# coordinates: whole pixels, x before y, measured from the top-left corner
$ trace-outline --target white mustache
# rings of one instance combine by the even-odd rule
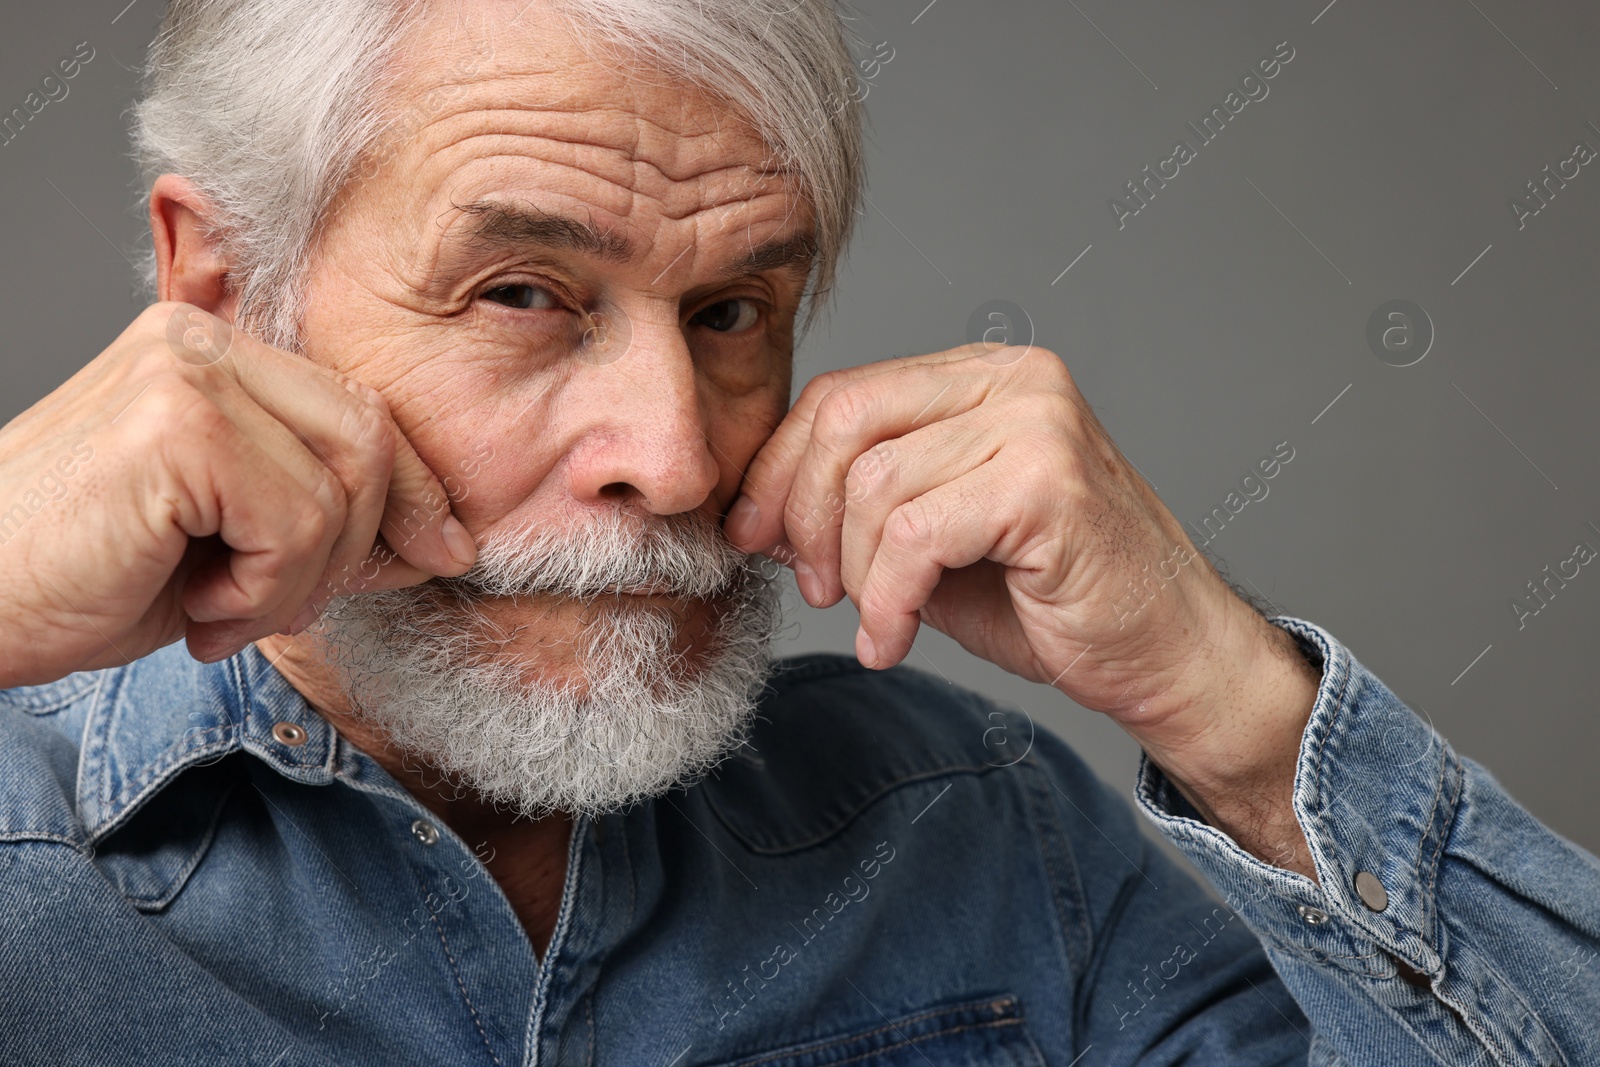
[[[436,580],[445,588],[467,598],[558,595],[585,600],[639,590],[670,597],[711,599],[727,595],[737,587],[752,559],[729,544],[715,519],[701,511],[644,518],[616,509],[576,529],[526,525],[490,534],[481,544],[478,561],[470,571],[457,578]]]

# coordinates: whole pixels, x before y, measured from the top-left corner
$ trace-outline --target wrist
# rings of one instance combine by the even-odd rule
[[[1228,834],[1246,851],[1266,861],[1316,878],[1293,807],[1293,793],[1301,742],[1320,684],[1320,671],[1304,658],[1292,636],[1239,603],[1245,611],[1225,620],[1204,656],[1198,656],[1174,699],[1174,711],[1154,723],[1123,723],[1161,770],[1210,824]]]

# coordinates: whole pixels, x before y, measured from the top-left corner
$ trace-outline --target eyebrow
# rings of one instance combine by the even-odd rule
[[[603,259],[621,262],[632,258],[632,245],[621,235],[601,229],[591,222],[553,213],[530,205],[493,202],[476,202],[460,207],[463,214],[476,220],[466,238],[474,248],[492,248],[531,245],[586,253]]]
[[[461,213],[475,220],[465,239],[474,249],[532,246],[588,253],[611,262],[625,262],[634,256],[633,245],[622,235],[598,228],[593,222],[554,213],[531,205],[482,201],[460,206]],[[767,241],[717,272],[722,279],[729,280],[779,270],[806,275],[817,253],[817,239],[807,232]]]
[[[813,235],[806,232],[770,241],[754,248],[746,256],[717,272],[725,280],[751,276],[774,270],[787,270],[799,274],[808,273],[817,252],[817,243]]]

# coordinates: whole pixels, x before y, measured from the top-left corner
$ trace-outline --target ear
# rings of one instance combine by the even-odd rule
[[[190,179],[173,174],[159,176],[151,189],[149,211],[157,265],[157,299],[191,303],[230,322],[234,320],[236,297],[229,283],[231,264],[224,258],[211,235],[213,212],[209,203]]]

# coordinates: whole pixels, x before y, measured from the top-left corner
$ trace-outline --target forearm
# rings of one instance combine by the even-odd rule
[[[1284,619],[1323,659],[1320,683],[1304,730],[1291,794],[1293,813],[1304,830],[1305,852],[1320,878],[1315,883],[1246,854],[1240,842],[1186,799],[1169,777],[1147,762],[1138,789],[1139,804],[1168,838],[1189,856],[1261,938],[1277,968],[1313,1023],[1347,1063],[1600,1063],[1600,882],[1600,861],[1550,832],[1515,804],[1483,769],[1459,758],[1446,742],[1325,633],[1307,624]]]

